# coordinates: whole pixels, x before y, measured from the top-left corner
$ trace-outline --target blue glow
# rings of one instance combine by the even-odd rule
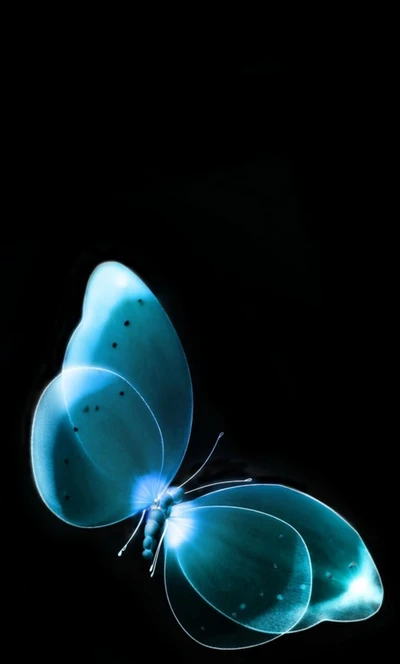
[[[153,503],[157,497],[159,491],[160,481],[160,474],[156,472],[137,477],[133,483],[132,492],[132,503],[133,511],[136,512],[149,508]]]
[[[372,593],[373,596],[375,593],[375,589],[369,578],[363,576],[359,576],[351,582],[349,586],[348,593],[352,596],[365,599],[369,597]]]
[[[194,518],[188,515],[183,517],[175,516],[171,516],[169,519],[169,526],[166,538],[166,545],[170,548],[176,549],[178,547],[183,543],[189,540],[194,530]]]
[[[178,487],[169,487],[184,457],[191,430],[193,403],[191,379],[186,359],[176,332],[157,298],[137,275],[116,261],[99,264],[89,279],[83,305],[82,318],[67,347],[61,372],[43,391],[34,414],[31,437],[31,461],[37,490],[48,508],[63,521],[79,527],[102,527],[142,512],[132,535],[117,555],[121,555],[140,528],[145,532],[143,557],[151,562],[150,573],[154,575],[159,554],[164,545],[164,584],[169,605],[181,628],[196,642],[214,649],[240,649],[258,646],[286,634],[308,629],[323,621],[357,622],[373,616],[383,603],[383,588],[379,573],[361,537],[349,523],[328,506],[306,494],[280,485],[250,484],[251,479],[222,481],[186,491],[182,488],[198,474],[212,454],[222,434],[199,469]],[[212,491],[189,502],[181,502],[187,496],[208,487]],[[243,485],[215,490],[216,484],[230,484],[243,481]]]

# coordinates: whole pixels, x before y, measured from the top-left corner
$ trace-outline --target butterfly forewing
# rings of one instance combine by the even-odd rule
[[[115,262],[105,262],[96,267],[89,280],[85,295],[82,318],[69,343],[64,358],[64,369],[79,366],[93,366],[111,370],[126,379],[142,396],[155,416],[162,432],[165,450],[162,478],[162,488],[166,487],[173,479],[184,456],[191,430],[193,403],[191,379],[187,361],[179,339],[173,326],[161,304],[152,292],[138,276],[122,264]],[[140,434],[140,428],[135,433]]]
[[[365,620],[378,611],[383,601],[383,587],[378,571],[363,541],[355,529],[336,512],[318,500],[302,492],[279,485],[254,485],[231,487],[211,492],[194,500],[193,505],[201,506],[220,505],[235,505],[241,507],[256,509],[279,518],[293,526],[302,536],[310,553],[313,575],[313,583],[311,600],[306,615],[291,630],[296,631],[310,627],[324,620],[339,621]]]

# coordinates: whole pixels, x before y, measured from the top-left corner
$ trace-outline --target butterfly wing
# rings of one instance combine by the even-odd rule
[[[192,421],[192,387],[188,366],[179,340],[172,325],[157,299],[140,279],[130,270],[119,263],[107,262],[98,266],[91,276],[86,290],[81,321],[71,338],[65,354],[62,373],[46,388],[36,408],[31,435],[31,455],[35,482],[44,501],[57,516],[71,524],[86,527],[102,526],[122,520],[149,506],[175,475],[187,447]]]
[[[85,295],[81,322],[75,331],[66,350],[63,368],[92,366],[110,370],[126,379],[143,397],[158,422],[163,435],[165,453],[160,490],[169,485],[180,465],[186,450],[191,430],[193,406],[192,385],[188,365],[179,339],[172,324],[160,303],[143,281],[128,268],[118,262],[104,262],[95,269],[89,280]]]
[[[251,509],[228,506],[193,506],[194,502],[188,505],[178,505],[173,507],[166,534],[165,581],[166,592],[172,611],[182,627],[193,639],[206,646],[221,649],[247,648],[272,640],[291,629],[303,616],[308,606],[311,590],[311,567],[308,551],[301,536],[289,525],[274,517]]]
[[[32,467],[37,488],[46,505],[61,519],[76,526],[91,527],[107,525],[124,519],[148,506],[158,485],[163,455],[162,435],[155,417],[139,393],[123,378],[107,370],[92,368],[75,368],[63,372],[52,381],[42,395],[36,410],[32,428],[31,449]]]
[[[232,487],[211,492],[194,500],[192,504],[197,506],[228,505],[256,509],[279,518],[293,526],[302,536],[309,551],[312,565],[313,579],[311,600],[307,611],[302,619],[290,629],[296,631],[306,629],[324,620],[337,621],[363,620],[370,617],[379,610],[383,600],[383,587],[378,571],[362,539],[353,527],[332,509],[308,495],[293,489],[278,485],[254,485]]]

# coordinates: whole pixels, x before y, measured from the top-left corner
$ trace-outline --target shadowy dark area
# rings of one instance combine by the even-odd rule
[[[324,66],[295,55],[216,66],[207,65],[190,79],[176,73],[167,83],[163,73],[153,84],[160,93],[156,116],[146,117],[144,92],[117,108],[138,110],[127,130],[115,123],[111,147],[90,122],[77,121],[76,132],[70,121],[44,128],[40,155],[50,163],[42,175],[28,159],[29,185],[21,190],[17,216],[32,220],[35,236],[23,233],[1,246],[3,324],[1,362],[10,378],[2,399],[7,432],[2,441],[16,462],[17,472],[7,479],[3,501],[8,513],[11,506],[13,540],[5,544],[16,570],[11,573],[16,595],[18,639],[29,641],[29,654],[44,661],[120,664],[148,656],[176,661],[249,662],[275,659],[280,662],[360,661],[389,642],[394,616],[394,596],[388,558],[393,530],[387,527],[390,496],[386,471],[390,450],[382,432],[382,414],[378,409],[377,344],[369,324],[376,298],[357,256],[349,256],[347,240],[362,186],[366,187],[363,146],[337,109],[341,98],[351,116],[357,103],[341,87],[327,96],[329,74]],[[341,513],[359,531],[381,574],[386,594],[382,610],[369,621],[351,624],[323,624],[303,633],[287,636],[259,648],[229,653],[205,650],[188,638],[172,616],[165,597],[161,570],[150,580],[147,562],[141,558],[141,536],[134,540],[121,558],[116,555],[135,527],[136,518],[105,528],[89,530],[70,527],[51,514],[35,491],[30,465],[29,440],[33,411],[43,388],[58,374],[67,342],[79,321],[86,283],[97,263],[107,260],[121,261],[140,275],[164,305],[182,342],[193,377],[194,419],[190,447],[176,479],[182,481],[202,464],[220,431],[226,432],[213,459],[192,486],[238,476],[283,483],[311,494]]]

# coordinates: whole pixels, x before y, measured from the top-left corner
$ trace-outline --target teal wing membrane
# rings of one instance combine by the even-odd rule
[[[58,517],[71,524],[83,527],[104,526],[124,519],[149,506],[176,474],[187,447],[191,428],[193,404],[191,379],[187,362],[178,337],[169,319],[157,299],[139,277],[126,267],[116,262],[106,262],[98,266],[91,275],[86,290],[81,321],[73,334],[67,347],[61,372],[44,391],[36,408],[31,431],[31,455],[34,477],[39,492],[45,503]]]
[[[107,370],[92,368],[77,368],[64,371],[51,382],[42,395],[35,413],[32,430],[31,450],[34,478],[41,497],[53,513],[66,522],[79,527],[95,527],[107,525],[124,519],[148,506],[159,479],[163,455],[162,436],[156,419],[141,395],[123,378]]]
[[[180,341],[170,320],[156,297],[138,276],[122,264],[115,262],[105,262],[96,267],[89,280],[85,295],[81,322],[74,332],[66,351],[63,369],[81,366],[94,366],[109,370],[121,376],[131,384],[145,400],[156,419],[162,432],[164,444],[164,457],[159,490],[166,488],[176,474],[186,450],[191,430],[193,406],[192,385],[188,365]],[[133,431],[141,432],[137,427]]]
[[[165,588],[172,611],[183,629],[196,641],[211,648],[224,649],[247,648],[265,643],[289,631],[301,620],[309,604],[312,581],[310,560],[307,548],[298,532],[288,524],[277,518],[252,509],[224,505],[212,506],[198,505],[198,500],[191,503],[174,506],[168,524],[165,540],[166,545],[165,564]]]
[[[209,493],[181,506],[182,519],[186,508],[226,505],[255,509],[274,516],[293,526],[302,537],[309,551],[312,568],[312,593],[308,608],[301,620],[291,627],[291,631],[305,630],[322,621],[357,621],[369,618],[379,610],[383,600],[383,586],[377,569],[363,541],[355,529],[336,512],[321,502],[304,493],[279,485],[262,485],[254,484],[223,489]]]

